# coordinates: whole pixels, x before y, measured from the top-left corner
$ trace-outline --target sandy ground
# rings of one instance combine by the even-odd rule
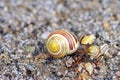
[[[66,61],[69,61],[69,58],[73,56],[66,56],[60,59],[55,59],[50,57],[48,54],[47,49],[46,51],[45,41],[47,37],[50,33],[51,32],[58,29],[62,29],[70,31],[77,36],[77,38],[81,37],[81,35],[89,34],[93,34],[97,36],[98,39],[96,43],[98,45],[102,45],[106,44],[108,46],[105,51],[107,51],[100,65],[95,69],[93,74],[89,77],[89,80],[120,80],[120,0],[0,0],[0,80],[77,80],[78,77],[80,73],[76,73],[73,68],[68,68],[66,65]]]

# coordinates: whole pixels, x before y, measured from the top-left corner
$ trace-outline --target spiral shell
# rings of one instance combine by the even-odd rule
[[[72,54],[73,53],[77,50],[79,46],[79,42],[75,36],[71,33],[67,31],[63,30],[57,30],[53,32],[48,36],[46,43],[46,46],[48,51],[52,57],[56,58],[60,58],[65,56],[66,55]]]
[[[89,54],[91,59],[95,59],[99,57],[101,54],[100,48],[96,45],[92,45],[88,47],[88,53],[89,51],[88,56]]]

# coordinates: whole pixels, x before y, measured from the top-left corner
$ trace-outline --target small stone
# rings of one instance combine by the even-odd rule
[[[55,74],[59,77],[63,77],[62,73],[58,72]]]
[[[99,71],[100,69],[101,68],[97,66],[97,67],[94,68]]]
[[[40,53],[39,52],[36,48],[35,51],[33,53],[34,56],[36,56]]]
[[[116,54],[119,56],[120,56],[120,51]]]
[[[67,75],[70,77],[74,77],[75,76],[75,72],[71,71],[70,73],[69,71]]]
[[[36,56],[37,58],[38,59],[46,59],[47,55],[42,53],[40,53]]]
[[[28,55],[28,52],[26,51],[24,51],[23,54]]]
[[[55,23],[51,23],[51,26],[55,27],[59,26]]]
[[[103,24],[103,27],[107,29],[110,29],[110,23],[107,21],[106,20]]]
[[[53,59],[52,57],[48,57],[47,59],[46,57],[46,64],[51,63]]]
[[[38,41],[37,44],[39,46],[43,46],[43,43],[40,41]]]
[[[28,52],[34,52],[35,50],[35,46],[29,46],[24,49]]]
[[[41,38],[45,40],[46,38],[47,40],[48,35],[51,33],[49,32],[44,32],[41,36]]]
[[[78,77],[78,80],[88,80],[89,76],[87,73],[80,73]]]
[[[109,78],[105,78],[102,80],[111,80]]]
[[[32,71],[28,69],[26,69],[26,73],[27,75],[31,75]]]
[[[55,79],[51,77],[48,77],[44,80],[55,80]]]

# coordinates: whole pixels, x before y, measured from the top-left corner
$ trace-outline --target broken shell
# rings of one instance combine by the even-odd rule
[[[107,53],[109,49],[109,45],[108,44],[104,44],[100,46],[101,51],[103,54],[107,54]]]
[[[78,65],[78,70],[79,72],[83,72],[84,64],[84,62],[83,62],[79,64]]]
[[[52,57],[56,58],[60,58],[65,56],[66,55],[72,54],[73,53],[77,50],[79,46],[79,42],[75,36],[71,33],[67,31],[63,30],[57,30],[53,32],[48,36],[46,43],[46,46],[48,51]]]
[[[78,71],[82,73],[85,73],[87,71],[89,74],[90,76],[92,74],[94,69],[96,66],[94,63],[90,62],[83,62],[79,64],[78,67]]]
[[[106,54],[108,52],[109,48],[108,44],[104,44],[100,46],[100,48],[102,52],[102,53]]]
[[[95,67],[95,64],[93,63],[88,62],[84,64],[84,68],[87,70],[90,75],[92,74]]]
[[[73,62],[74,61],[72,57],[66,57],[68,58],[66,62],[66,67],[71,67]]]
[[[96,63],[94,64],[99,65],[102,63],[104,56],[99,56],[96,60]]]
[[[86,35],[82,37],[80,41],[80,44],[88,45],[86,44],[92,44],[96,38],[95,35]]]
[[[106,55],[104,56],[107,57],[111,58],[112,56],[113,55],[109,53],[110,47],[108,44],[104,44],[100,46],[101,54],[102,54]]]
[[[100,48],[96,45],[92,45],[88,47],[88,56],[89,54],[91,59],[95,59],[99,57],[101,55]]]

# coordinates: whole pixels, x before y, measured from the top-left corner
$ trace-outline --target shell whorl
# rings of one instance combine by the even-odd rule
[[[79,45],[79,43],[76,37],[72,34],[67,31],[63,30],[57,30],[53,32],[48,36],[48,38],[46,42],[47,50],[49,51],[50,55],[56,58],[60,58],[68,54],[72,54],[73,53],[78,49]]]
[[[89,51],[88,56],[89,54],[91,59],[95,59],[99,57],[101,53],[100,48],[96,45],[92,45],[88,47],[88,53]]]

